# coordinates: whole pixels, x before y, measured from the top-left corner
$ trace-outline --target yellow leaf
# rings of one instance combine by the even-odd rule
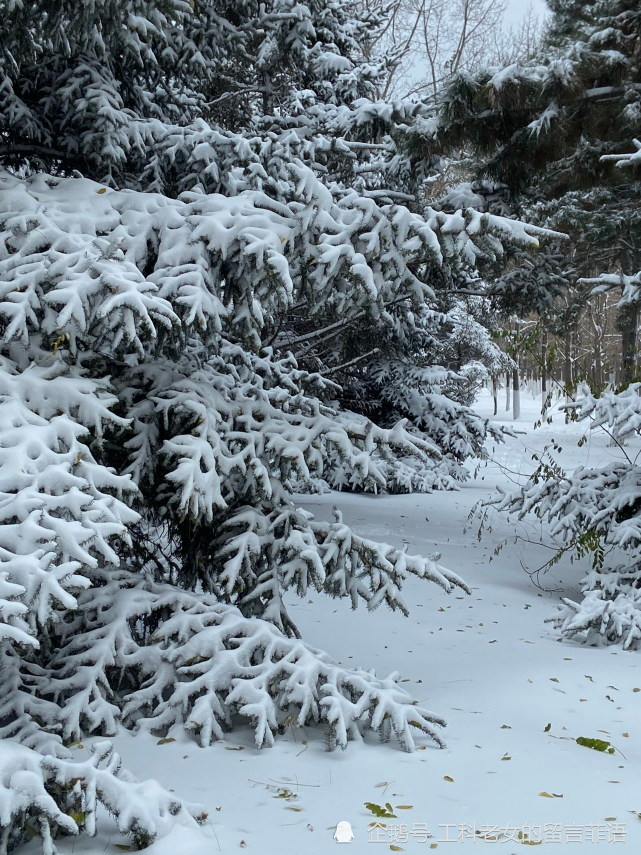
[[[616,817],[606,817],[605,820],[607,822],[612,822],[616,821]]]
[[[103,194],[107,192],[107,188],[105,187],[101,188],[96,192],[99,194]]]
[[[82,811],[69,811],[69,815],[74,821],[77,825],[81,825],[85,823],[86,817],[86,813]]]
[[[446,775],[445,777],[444,775],[444,780],[450,782],[454,782],[454,779],[450,776]]]
[[[290,790],[291,789],[285,788],[280,788],[278,792],[274,797],[275,798],[291,800],[299,797]]]
[[[126,844],[115,844],[115,847],[123,851],[132,851],[132,847],[130,845]]]
[[[413,809],[413,805],[396,805],[396,808],[399,809],[406,810]]]
[[[403,847],[398,846],[393,844],[392,843],[389,847],[391,851],[395,851],[396,852],[400,851],[404,851]]]
[[[162,745],[174,742],[176,741],[176,739],[172,737],[166,737],[159,740],[158,739],[157,745]]]
[[[303,809],[299,807],[293,806],[286,806],[285,809],[288,810],[296,812],[301,812]]]
[[[431,843],[429,848],[432,849],[436,849],[438,845],[437,843]]]
[[[538,794],[540,797],[553,798],[553,797],[550,793],[543,791]]]

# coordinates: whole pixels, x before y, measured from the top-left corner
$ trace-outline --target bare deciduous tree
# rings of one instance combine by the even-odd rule
[[[541,25],[531,6],[519,27],[507,31],[504,24],[507,0],[396,0],[391,9],[389,20],[374,49],[387,52],[392,59],[383,95],[409,96],[415,94],[435,96],[444,80],[452,74],[464,71],[473,71],[485,65],[498,64],[504,65],[531,56],[536,48]],[[365,5],[372,9],[377,6],[388,5],[384,0],[365,0]]]

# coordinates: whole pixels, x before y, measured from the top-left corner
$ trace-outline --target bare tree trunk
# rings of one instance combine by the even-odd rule
[[[547,398],[547,358],[548,336],[547,330],[544,330],[542,334],[541,347],[541,385],[542,407],[542,411],[545,406]]]
[[[498,379],[496,375],[492,375],[492,385],[493,407],[493,415],[496,416],[498,411]]]
[[[573,398],[572,392],[573,380],[572,362],[573,344],[573,333],[571,329],[566,332],[565,347],[564,374],[564,386],[566,403],[570,402]]]
[[[510,409],[510,374],[506,372],[506,404],[505,408],[508,413]]]
[[[621,379],[622,385],[628,385],[633,381],[636,374],[636,353],[637,331],[639,316],[639,304],[635,303],[624,305],[619,311],[618,324],[621,333],[622,355]]]
[[[513,369],[512,374],[512,383],[513,387],[512,391],[513,403],[513,419],[518,420],[520,416],[520,387],[519,368],[517,364]]]

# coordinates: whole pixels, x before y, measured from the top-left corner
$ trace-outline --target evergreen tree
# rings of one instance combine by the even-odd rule
[[[639,302],[640,237],[638,155],[625,155],[638,128],[641,111],[641,9],[637,0],[596,0],[582,4],[571,0],[550,1],[553,14],[543,55],[537,65],[491,69],[476,78],[456,78],[444,98],[439,133],[442,144],[472,144],[478,153],[480,171],[505,184],[512,192],[517,207],[526,208],[535,220],[570,233],[573,272],[568,281],[584,287],[574,305],[568,302],[562,324],[570,335],[582,303],[591,295],[620,289],[619,312],[624,382],[627,386],[636,375]],[[500,507],[520,515],[532,513],[553,523],[553,531],[581,556],[592,554],[594,567],[581,584],[585,598],[580,604],[568,600],[554,621],[566,634],[622,642],[628,648],[639,646],[641,566],[638,553],[639,478],[635,461],[629,459],[604,467],[567,473],[544,461],[523,489],[500,500]],[[638,428],[636,384],[619,394],[611,390],[598,399],[586,387],[572,409],[579,417],[607,427],[618,444]],[[618,549],[623,551],[622,561],[613,557]]]
[[[427,121],[418,104],[387,105],[368,99],[377,71],[362,58],[361,37],[374,24],[354,6],[331,2],[247,4],[232,9],[214,2],[12,3],[2,5],[0,244],[2,562],[0,735],[24,743],[21,763],[35,774],[39,786],[1,812],[0,854],[8,850],[31,816],[38,816],[46,853],[56,831],[93,833],[94,772],[70,790],[65,744],[83,734],[112,734],[120,723],[161,734],[184,726],[206,746],[240,717],[252,725],[257,746],[268,745],[287,722],[324,722],[330,748],[369,728],[411,750],[415,728],[442,746],[439,717],[413,702],[393,679],[344,668],[301,641],[283,600],[287,591],[315,589],[374,609],[383,604],[408,613],[400,591],[409,573],[449,590],[467,585],[436,562],[356,536],[340,519],[320,522],[295,504],[290,493],[327,483],[370,491],[452,483],[447,455],[460,462],[485,433],[486,423],[439,392],[421,403],[420,392],[443,387],[456,376],[428,361],[433,342],[456,319],[440,309],[435,290],[471,278],[474,263],[502,255],[502,240],[533,246],[546,230],[475,210],[438,210],[420,204],[410,192],[410,158],[397,153],[388,131],[404,122]],[[356,396],[338,385],[349,369],[317,351],[335,323],[345,350],[353,323],[379,342],[381,361],[370,369],[389,410],[376,421],[345,406]],[[162,830],[159,816],[193,809],[158,795],[143,818],[140,801],[126,801],[137,785],[119,777],[107,747],[97,757],[108,764],[98,791],[121,786],[122,799],[103,799],[140,846]],[[400,365],[415,394],[396,382]],[[400,462],[406,474],[395,484],[391,474]]]

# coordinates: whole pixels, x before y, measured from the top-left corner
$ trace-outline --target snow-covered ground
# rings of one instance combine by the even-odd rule
[[[324,855],[345,844],[353,855],[373,855],[378,851],[469,853],[475,850],[518,853],[530,830],[532,842],[543,839],[539,852],[641,850],[641,674],[639,654],[623,652],[620,647],[588,648],[560,639],[545,621],[562,595],[577,599],[577,583],[588,565],[563,562],[536,578],[528,575],[553,555],[538,543],[542,528],[492,514],[479,541],[479,519],[468,521],[471,508],[501,486],[508,490],[536,465],[531,458],[555,438],[561,446],[564,467],[603,462],[619,453],[601,430],[577,448],[584,424],[569,424],[557,410],[551,423],[533,431],[540,404],[524,393],[518,436],[493,449],[475,477],[457,493],[380,497],[337,494],[305,498],[304,505],[319,515],[328,515],[336,502],[356,532],[422,553],[442,552],[441,563],[462,575],[473,589],[471,596],[446,595],[433,585],[413,579],[404,590],[411,617],[385,611],[352,613],[348,603],[320,597],[292,602],[292,612],[307,642],[322,648],[344,663],[373,667],[382,675],[398,669],[413,695],[447,720],[445,751],[426,746],[408,755],[393,744],[352,743],[346,752],[325,753],[322,733],[313,729],[290,730],[273,748],[257,752],[248,729],[235,730],[225,742],[204,750],[185,740],[160,745],[149,735],[123,734],[114,740],[127,766],[139,777],[153,777],[188,800],[205,804],[211,820],[202,832],[180,828],[148,850],[151,855],[226,855],[243,849],[262,855]],[[124,839],[104,826],[94,841],[68,839],[60,847],[61,853],[117,852]],[[579,736],[607,739],[618,750],[612,755],[576,744]],[[338,821],[349,821],[354,836],[349,845],[332,839]],[[392,804],[396,817],[377,820],[364,804]],[[496,546],[514,534],[525,538],[493,555]],[[481,398],[478,411],[491,415],[491,398]]]

